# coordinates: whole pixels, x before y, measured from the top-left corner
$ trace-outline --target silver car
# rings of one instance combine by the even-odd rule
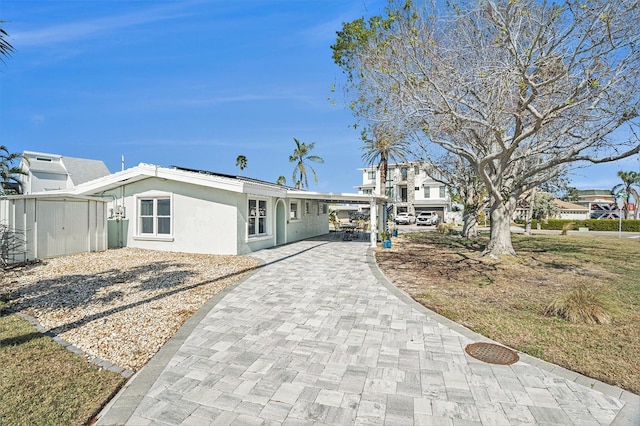
[[[436,225],[440,222],[440,218],[436,212],[430,211],[424,211],[420,212],[416,218],[416,225]]]

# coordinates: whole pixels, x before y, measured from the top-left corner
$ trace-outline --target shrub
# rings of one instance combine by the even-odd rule
[[[567,224],[573,223],[575,227],[586,227],[592,231],[619,231],[620,221],[616,219],[596,219],[580,220],[558,219],[550,219],[546,221],[540,221],[541,229],[546,230],[558,230],[562,231]],[[621,222],[623,232],[640,232],[640,220],[624,219]],[[532,220],[532,229],[537,228],[538,221],[536,220]]]
[[[555,316],[574,323],[599,324],[609,324],[612,318],[611,313],[614,306],[609,297],[602,293],[585,287],[579,287],[575,289],[563,294],[554,300],[545,310],[545,315]]]
[[[562,228],[561,236],[562,235],[567,235],[568,231],[574,229],[575,223],[576,222],[568,222],[570,223],[566,223]]]
[[[436,228],[438,233],[443,234],[447,234],[450,232],[451,228],[449,224],[441,223],[439,223]]]

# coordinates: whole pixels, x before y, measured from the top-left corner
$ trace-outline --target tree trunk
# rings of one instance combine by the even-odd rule
[[[536,191],[536,187],[531,190],[530,197],[529,206],[526,217],[525,231],[523,232],[527,235],[531,235],[531,228],[533,216],[534,207]]]
[[[496,203],[492,206],[490,215],[491,219],[490,240],[487,247],[483,253],[483,255],[493,258],[497,258],[504,255],[511,256],[517,256],[512,246],[510,226],[515,205],[515,201],[510,200],[509,202],[505,203],[500,202]]]
[[[463,217],[463,224],[462,235],[463,237],[471,240],[475,240],[478,238],[477,219],[477,211],[468,211],[466,208]]]

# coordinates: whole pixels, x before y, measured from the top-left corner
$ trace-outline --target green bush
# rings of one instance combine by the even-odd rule
[[[556,230],[561,231],[566,224],[574,223],[573,229],[577,229],[581,227],[585,227],[592,231],[619,231],[619,220],[615,219],[594,219],[584,220],[562,219],[550,219],[546,221],[540,221],[541,229],[546,230]],[[622,221],[622,232],[640,232],[640,220],[624,219]],[[534,219],[532,222],[532,229],[536,229],[538,221]]]

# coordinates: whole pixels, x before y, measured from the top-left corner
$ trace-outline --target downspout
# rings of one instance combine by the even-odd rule
[[[117,199],[116,195],[112,194],[105,194],[104,191],[99,195],[98,196],[103,198],[106,197],[110,197],[112,198],[114,207],[113,208],[114,212],[115,212],[118,206],[117,205]],[[120,225],[116,227],[117,233],[116,238],[118,247],[120,248],[122,247],[121,234],[121,228],[120,230],[121,225]],[[107,228],[107,249],[108,247],[108,226]],[[118,221],[116,222],[120,222],[122,221]]]

